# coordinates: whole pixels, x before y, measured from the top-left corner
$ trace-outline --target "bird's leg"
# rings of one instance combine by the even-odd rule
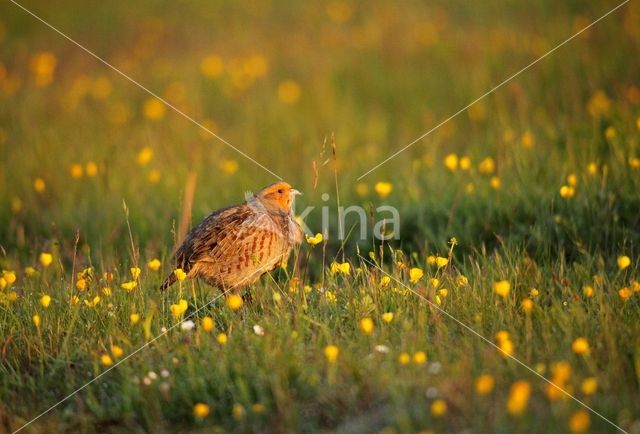
[[[243,293],[242,296],[243,302],[246,304],[252,304],[253,302],[253,296],[252,287],[248,287]]]

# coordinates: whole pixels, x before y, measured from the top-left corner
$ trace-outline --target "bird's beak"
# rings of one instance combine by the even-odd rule
[[[297,195],[301,195],[303,194],[299,191],[295,189],[291,189],[291,195],[295,196]]]

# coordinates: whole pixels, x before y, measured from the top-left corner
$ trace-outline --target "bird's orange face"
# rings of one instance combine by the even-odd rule
[[[268,208],[280,210],[286,212],[290,212],[293,201],[295,196],[301,194],[298,190],[293,189],[287,182],[278,182],[265,188],[256,194],[256,197]]]

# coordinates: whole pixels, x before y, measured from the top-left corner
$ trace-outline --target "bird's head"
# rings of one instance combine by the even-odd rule
[[[256,196],[265,207],[265,208],[289,213],[291,210],[292,204],[295,196],[301,194],[299,191],[291,187],[291,185],[285,182],[278,182],[266,187],[256,194]]]

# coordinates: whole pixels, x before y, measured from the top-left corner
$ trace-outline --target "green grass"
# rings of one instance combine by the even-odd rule
[[[144,114],[149,95],[6,1],[0,8],[0,270],[14,271],[18,280],[0,290],[0,432],[11,432],[100,374],[105,374],[30,425],[24,432],[461,432],[571,432],[570,421],[583,407],[570,398],[555,398],[543,380],[438,310],[438,306],[494,343],[498,331],[507,330],[517,358],[549,379],[557,378],[557,362],[567,362],[572,374],[561,385],[573,395],[630,433],[640,425],[639,255],[640,229],[640,64],[635,60],[640,9],[633,1],[358,182],[360,175],[616,5],[605,1],[521,4],[497,0],[486,3],[409,1],[397,6],[383,1],[335,3],[253,2],[251,7],[229,2],[127,3],[30,2],[27,7],[208,127],[304,192],[297,207],[315,206],[306,223],[316,232],[322,228],[321,206],[330,207],[330,233],[325,245],[303,245],[287,266],[247,290],[252,299],[233,312],[216,290],[189,280],[163,294],[156,289],[172,267],[169,259],[181,218],[189,176],[197,176],[191,224],[275,180],[271,175],[169,109],[155,121]],[[401,216],[400,239],[382,245],[369,234],[382,215],[371,215],[366,240],[358,240],[354,219],[346,222],[351,235],[344,245],[338,239],[336,173],[341,205],[396,206]],[[531,385],[531,395],[521,415],[508,412],[511,386],[521,379]],[[32,60],[41,52],[51,52],[57,62],[50,82],[39,87]],[[185,298],[195,330],[181,330],[169,306]],[[225,65],[220,76],[210,78],[200,72],[203,58],[218,55]],[[116,344],[128,358],[111,371],[100,360]],[[289,105],[277,90],[288,79],[299,85],[300,97]],[[470,169],[448,170],[443,162],[450,153],[471,158]],[[487,396],[475,391],[476,379],[490,373],[496,385]],[[616,428],[589,412],[591,432],[613,432]],[[121,288],[135,265],[143,271],[131,293]],[[574,354],[571,343],[580,336],[589,340],[589,355]],[[494,283],[509,280],[512,289],[505,299],[493,293]],[[84,291],[77,289],[78,273],[90,267],[92,277]],[[431,254],[451,259],[441,270],[425,263]],[[350,275],[330,272],[333,261],[351,263]],[[559,191],[575,175],[575,197],[562,198]],[[381,180],[392,183],[393,191],[384,199],[374,189]],[[438,417],[429,410],[437,398],[447,403],[447,413]],[[193,415],[195,403],[207,403],[211,413],[201,420]],[[581,384],[587,377],[597,378],[597,391],[585,395]],[[335,364],[324,357],[327,344],[340,348]],[[363,317],[374,320],[373,333],[363,333],[358,325]],[[46,268],[38,260],[41,252],[52,252],[54,262]],[[411,284],[408,269],[423,268],[425,276]],[[630,267],[620,270],[616,259],[623,254],[631,258]],[[214,330],[205,331],[200,322],[205,315],[214,319]],[[153,152],[146,165],[137,160],[145,146]],[[157,272],[145,266],[154,257],[163,263]],[[83,175],[76,179],[70,173],[73,164],[81,164]],[[412,356],[424,350],[427,363],[413,363]],[[480,170],[486,157],[495,162],[493,171]],[[261,73],[250,64],[257,58],[267,62]],[[43,193],[33,189],[38,177],[46,183]],[[96,176],[87,176],[87,163],[96,163]],[[53,299],[46,309],[39,301],[45,293]],[[385,287],[380,267],[394,279]],[[381,319],[386,311],[395,313],[390,324]],[[338,158],[330,158],[333,133]],[[529,313],[521,305],[528,298],[534,302]],[[216,341],[221,332],[229,338],[225,346]],[[346,6],[346,22],[335,22]],[[449,257],[451,237],[459,241]],[[625,301],[618,291],[631,288]]]

